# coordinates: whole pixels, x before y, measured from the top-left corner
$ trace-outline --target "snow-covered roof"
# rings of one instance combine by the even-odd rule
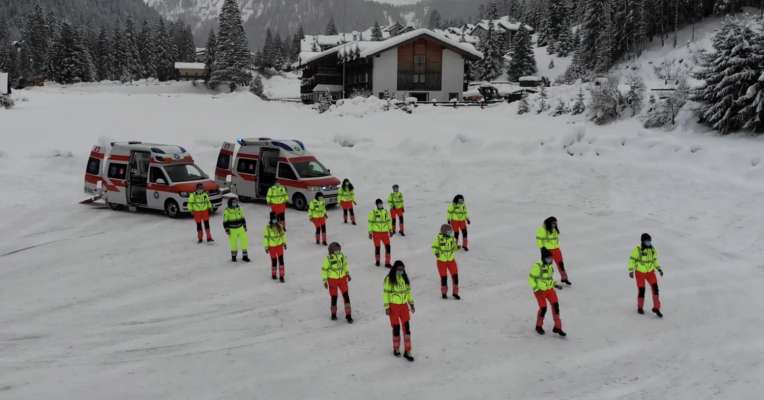
[[[493,21],[494,25],[494,29],[500,32],[509,31],[519,31],[521,23],[517,21],[513,21],[509,16],[504,16],[497,19]],[[489,30],[489,24],[491,21],[486,19],[481,21],[475,25],[469,32],[474,34],[474,31],[479,28],[485,30]],[[525,29],[529,31],[533,31],[532,27],[526,24],[524,25]]]
[[[206,65],[203,63],[180,62],[179,62],[175,62],[175,69],[182,69],[201,70],[206,70]]]
[[[402,34],[383,41],[358,41],[342,44],[322,52],[314,53],[301,53],[300,58],[294,65],[296,67],[309,64],[334,53],[345,54],[354,54],[358,48],[358,57],[363,58],[372,56],[422,36],[427,36],[438,41],[451,48],[465,55],[479,59],[483,57],[482,53],[476,49],[472,44],[459,42],[449,38],[441,34],[428,29],[418,29],[413,31]]]
[[[439,29],[435,29],[434,32],[438,33],[452,40],[459,42],[472,44],[474,46],[480,42],[480,37],[468,34],[466,29],[461,28],[457,27],[449,27],[451,28]]]
[[[524,77],[520,77],[519,80],[521,82],[537,82],[542,80],[541,77],[535,76],[522,76]]]

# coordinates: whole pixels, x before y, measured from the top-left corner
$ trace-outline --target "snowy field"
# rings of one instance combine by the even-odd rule
[[[694,125],[688,114],[675,132],[645,131],[634,120],[603,127],[588,125],[582,117],[516,116],[516,105],[500,105],[485,110],[419,107],[410,115],[397,111],[379,112],[358,103],[320,115],[303,105],[261,102],[248,93],[214,96],[187,83],[158,85],[49,87],[16,92],[17,108],[0,113],[0,293],[0,399],[756,399],[764,390],[764,264],[762,199],[764,195],[764,139],[745,137],[720,138]],[[220,142],[244,135],[301,139],[338,177],[348,177],[356,184],[361,221],[377,197],[386,197],[395,182],[406,195],[407,237],[393,239],[393,254],[407,263],[417,307],[412,323],[415,364],[391,356],[391,331],[380,300],[384,270],[372,266],[372,248],[363,223],[356,227],[341,224],[338,211],[330,211],[329,238],[341,242],[351,262],[351,295],[356,324],[329,321],[329,298],[320,280],[320,262],[326,250],[313,244],[313,230],[305,214],[288,210],[287,283],[272,282],[260,235],[267,211],[263,204],[245,204],[255,262],[231,264],[219,214],[211,220],[218,244],[197,246],[192,219],[173,220],[152,212],[130,213],[80,205],[86,157],[92,144],[117,140],[155,141],[186,146],[206,172],[212,173]],[[565,339],[533,332],[536,305],[526,280],[529,267],[539,255],[534,242],[535,228],[550,214],[559,217],[563,248],[573,286],[560,292]],[[456,193],[463,193],[471,213],[471,252],[458,255],[463,301],[441,300],[430,242],[445,218],[446,206]],[[627,275],[626,260],[642,232],[651,232],[667,274],[661,282],[665,319],[635,313],[636,287]]]

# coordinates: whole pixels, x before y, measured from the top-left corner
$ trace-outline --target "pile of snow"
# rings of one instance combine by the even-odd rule
[[[348,116],[361,118],[369,114],[385,111],[388,109],[388,101],[380,99],[375,96],[366,97],[358,96],[351,99],[342,100],[338,100],[335,106],[331,107],[329,111],[330,113],[340,117],[348,117]]]

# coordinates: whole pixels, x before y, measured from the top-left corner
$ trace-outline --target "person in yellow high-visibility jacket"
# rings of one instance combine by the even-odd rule
[[[645,288],[645,280],[650,284],[652,293],[653,308],[652,310],[658,317],[662,318],[661,303],[659,296],[659,290],[657,278],[655,273],[656,269],[662,278],[663,272],[657,256],[657,251],[652,244],[652,239],[649,234],[645,233],[641,235],[641,243],[633,249],[628,264],[629,278],[635,278],[636,271],[636,282],[638,289],[638,314],[644,314],[643,308],[646,289]]]
[[[530,270],[528,280],[529,285],[533,291],[539,307],[537,314],[536,329],[537,333],[542,335],[545,333],[542,325],[547,311],[547,300],[552,308],[554,323],[554,327],[553,332],[565,337],[567,335],[562,329],[559,304],[555,289],[562,289],[562,286],[555,282],[554,277],[553,260],[551,252],[545,248],[541,248],[541,260],[534,263]]]
[[[409,361],[415,361],[410,351],[412,350],[411,339],[410,317],[409,308],[413,314],[415,311],[414,301],[411,289],[410,282],[405,270],[405,266],[402,261],[397,260],[384,279],[383,288],[383,300],[385,312],[389,317],[392,328],[393,340],[393,354],[397,357],[401,356],[400,349],[400,345],[401,325],[403,325],[404,335],[404,352],[403,356]]]
[[[453,287],[452,294],[456,300],[460,300],[459,287],[458,267],[455,258],[455,253],[459,250],[453,235],[453,230],[450,225],[445,224],[441,226],[440,232],[435,238],[432,244],[432,251],[436,258],[437,267],[441,282],[441,293],[443,299],[447,299],[448,285],[447,272],[451,275]]]
[[[229,238],[229,244],[232,258],[232,262],[236,262],[239,246],[241,246],[242,254],[242,260],[245,262],[250,262],[248,255],[248,239],[246,221],[243,210],[240,206],[237,198],[230,198],[228,201],[228,208],[224,211],[223,222],[224,229]]]
[[[211,234],[209,222],[209,216],[212,205],[208,194],[204,189],[203,185],[200,183],[196,185],[196,191],[189,194],[188,202],[187,202],[189,210],[192,214],[196,223],[198,243],[202,243],[203,239],[202,224],[204,224],[204,231],[206,232],[207,242],[214,242]]]
[[[539,226],[536,232],[536,244],[539,249],[545,248],[549,250],[558,268],[561,278],[561,282],[570,286],[572,284],[568,277],[559,242],[559,237],[560,233],[556,217],[552,216],[545,220],[541,226]]]
[[[326,247],[327,243],[327,234],[326,225],[327,217],[326,204],[322,193],[318,192],[315,196],[315,199],[310,201],[308,211],[308,217],[315,227],[315,240],[318,245],[322,244]]]
[[[462,247],[465,251],[469,251],[468,236],[467,226],[471,224],[465,203],[464,198],[460,193],[454,197],[453,201],[449,206],[447,212],[447,221],[452,226],[457,244],[459,240],[459,234],[463,233]]]
[[[368,238],[373,241],[375,249],[375,265],[380,266],[380,251],[381,244],[385,244],[385,267],[391,268],[391,256],[390,233],[392,226],[391,218],[389,212],[384,209],[384,203],[380,198],[375,201],[376,208],[368,213]]]
[[[351,279],[349,271],[349,264],[345,256],[341,251],[341,247],[339,243],[333,241],[328,248],[329,253],[324,259],[321,272],[324,287],[329,290],[331,301],[330,307],[332,320],[337,320],[337,309],[338,291],[342,294],[344,302],[344,306],[346,321],[352,324],[351,307],[349,293],[348,283]]]
[[[351,182],[346,177],[343,181],[341,186],[338,191],[338,200],[343,211],[344,224],[348,224],[348,215],[350,215],[351,221],[353,225],[356,225],[356,221],[354,211],[354,205],[356,205],[355,197],[354,188]]]
[[[392,222],[392,228],[391,235],[396,234],[396,222],[399,221],[400,225],[399,232],[401,236],[405,236],[404,227],[404,212],[405,212],[403,195],[399,189],[399,185],[395,184],[391,187],[393,191],[388,195],[388,201]]]
[[[266,254],[271,257],[272,269],[272,279],[277,280],[277,266],[280,282],[285,282],[285,272],[284,253],[287,248],[287,236],[285,231],[279,222],[275,213],[271,211],[269,218],[269,224],[265,226],[263,236],[263,242]]]
[[[268,189],[266,197],[266,203],[271,206],[271,211],[276,214],[278,221],[286,231],[285,213],[289,196],[286,188],[277,181]]]

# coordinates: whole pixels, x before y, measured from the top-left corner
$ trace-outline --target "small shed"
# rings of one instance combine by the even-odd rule
[[[10,87],[9,74],[5,72],[0,71],[0,95],[5,95],[10,94]]]
[[[188,62],[175,62],[175,69],[178,79],[186,79],[190,80],[201,79],[206,79],[209,75],[209,71],[204,63]]]

